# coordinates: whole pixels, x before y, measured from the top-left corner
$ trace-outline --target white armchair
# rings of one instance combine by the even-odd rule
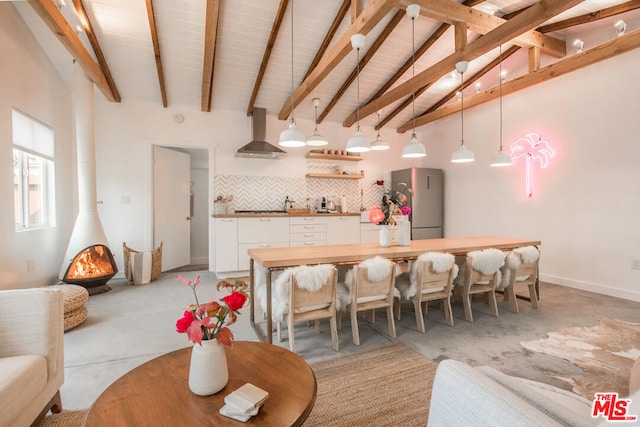
[[[64,380],[63,330],[64,322],[63,293],[57,289],[35,288],[31,289],[0,291],[0,415],[0,427],[18,427],[34,425],[50,410],[60,412],[62,408],[59,390]]]

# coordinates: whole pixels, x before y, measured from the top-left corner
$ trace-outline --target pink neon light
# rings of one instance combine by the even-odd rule
[[[532,171],[531,164],[533,160],[539,160],[541,170],[547,167],[550,159],[554,157],[555,152],[548,141],[543,141],[539,135],[535,133],[530,133],[525,136],[512,143],[510,147],[510,158],[514,161],[523,157],[526,159],[526,175],[525,180],[526,192],[527,198],[532,198],[533,194],[532,181]]]

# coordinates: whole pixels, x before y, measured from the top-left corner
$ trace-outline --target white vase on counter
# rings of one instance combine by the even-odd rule
[[[411,229],[410,222],[405,220],[405,221],[398,222],[397,241],[400,246],[409,246],[411,241]]]
[[[387,247],[391,246],[392,236],[390,226],[386,224],[379,225],[380,228],[379,233],[379,245],[382,247]]]

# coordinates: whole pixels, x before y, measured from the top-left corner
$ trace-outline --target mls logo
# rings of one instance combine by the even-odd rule
[[[608,392],[606,393],[596,393],[592,408],[592,417],[596,418],[601,415],[609,421],[614,421],[629,422],[638,420],[636,415],[627,415],[628,406],[631,403],[631,399],[618,399],[618,393],[612,392]]]

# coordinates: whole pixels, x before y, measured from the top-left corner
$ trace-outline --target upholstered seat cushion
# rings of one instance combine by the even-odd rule
[[[16,401],[21,401],[28,402],[34,400],[45,386],[47,379],[47,362],[45,357],[37,355],[21,355],[0,358],[0,412],[1,416],[4,420],[8,420],[10,425],[12,420],[17,420],[23,408],[19,405],[15,404]]]

